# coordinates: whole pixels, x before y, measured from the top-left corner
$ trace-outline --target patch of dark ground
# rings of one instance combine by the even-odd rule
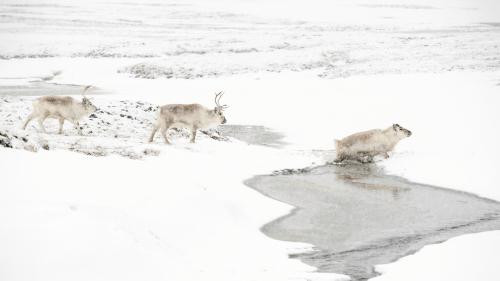
[[[348,275],[354,280],[366,280],[379,274],[374,269],[374,265],[390,263],[404,256],[414,253],[426,245],[438,243],[459,235],[500,229],[500,203],[463,192],[422,184],[414,183],[400,177],[387,175],[383,170],[375,165],[349,164],[345,165],[330,165],[277,171],[271,175],[256,176],[246,181],[247,185],[268,196],[296,207],[291,213],[275,220],[262,227],[262,231],[270,237],[280,240],[309,243],[315,246],[312,251],[289,255],[317,268],[321,272],[333,272]]]

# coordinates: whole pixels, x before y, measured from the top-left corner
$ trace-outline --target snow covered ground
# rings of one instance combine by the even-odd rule
[[[500,201],[496,161],[500,156],[500,112],[500,32],[496,1],[398,1],[373,3],[340,1],[328,5],[318,0],[287,3],[288,9],[278,10],[284,2],[244,1],[127,3],[122,1],[91,2],[69,1],[3,1],[0,5],[0,85],[24,85],[50,77],[50,83],[93,85],[113,95],[94,96],[94,102],[103,111],[83,122],[85,136],[80,138],[68,124],[63,135],[39,134],[34,121],[25,132],[19,129],[34,97],[0,96],[0,131],[19,136],[14,145],[37,153],[0,148],[0,249],[0,279],[5,280],[202,280],[267,280],[344,279],[339,275],[310,273],[314,269],[287,258],[287,254],[310,246],[270,240],[258,231],[259,227],[291,209],[246,188],[241,182],[252,175],[324,162],[313,150],[333,150],[333,140],[357,131],[388,126],[397,122],[415,133],[398,146],[391,159],[379,163],[389,172],[417,181],[466,191]],[[286,134],[287,147],[279,149],[248,145],[233,139],[218,141],[201,134],[197,144],[191,145],[184,134],[176,132],[173,146],[144,143],[155,113],[148,108],[161,104],[195,102],[211,106],[214,92],[225,90],[224,102],[230,105],[226,115],[230,124],[264,125]],[[496,263],[500,257],[498,231],[462,237],[429,247],[390,266],[380,267],[384,278],[404,279],[416,271],[426,272],[425,280],[442,280],[448,270],[465,273],[455,275],[465,280],[466,273],[485,268],[485,280],[497,278]],[[427,255],[443,260],[453,252],[457,266],[433,268]],[[468,255],[470,245],[490,249],[491,256]],[[107,157],[95,157],[67,152],[69,150]],[[56,122],[47,121],[47,126],[53,133]],[[49,151],[39,148],[48,143]]]
[[[287,253],[302,250],[307,246],[270,240],[257,230],[262,224],[287,211],[289,207],[266,198],[244,186],[240,180],[253,174],[266,172],[285,159],[292,165],[303,165],[297,157],[291,157],[286,154],[259,148],[249,148],[244,144],[229,145],[213,141],[188,148],[164,147],[162,155],[142,161],[133,161],[117,156],[98,158],[60,151],[34,153],[0,148],[2,173],[0,242],[2,248],[0,274],[3,280],[196,280],[292,280],[321,279],[322,274],[310,273],[312,269],[295,260],[287,259]],[[264,162],[248,161],[249,155],[267,157]],[[335,279],[335,275],[329,273],[327,277]]]
[[[423,72],[435,72],[466,69],[483,71],[498,69],[498,47],[500,43],[498,16],[500,5],[494,0],[471,1],[457,0],[434,0],[420,1],[404,0],[372,3],[347,1],[286,1],[282,0],[266,1],[147,1],[134,3],[126,1],[35,1],[31,0],[13,1],[5,0],[0,5],[0,35],[3,43],[0,47],[0,58],[45,58],[49,57],[132,58],[137,59],[121,66],[118,71],[145,78],[166,77],[187,78],[210,77],[238,73],[297,71],[316,69],[321,77],[343,77],[364,74]]]

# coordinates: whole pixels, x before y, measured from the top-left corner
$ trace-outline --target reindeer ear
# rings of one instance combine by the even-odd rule
[[[398,124],[393,124],[393,130],[397,131],[398,130],[399,126]]]

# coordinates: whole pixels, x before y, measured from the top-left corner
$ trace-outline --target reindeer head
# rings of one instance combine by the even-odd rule
[[[227,121],[223,113],[223,111],[229,106],[225,105],[220,105],[220,100],[223,94],[223,92],[219,92],[219,93],[215,95],[215,105],[216,105],[213,111],[213,113],[218,120],[219,120],[219,124],[225,124]]]
[[[85,110],[90,113],[94,112],[98,109],[97,108],[88,98],[84,97],[82,99],[82,104]]]
[[[97,108],[90,100],[90,99],[85,96],[84,93],[92,87],[91,85],[85,87],[83,92],[82,95],[83,96],[82,100],[82,104],[85,110],[90,113],[94,112],[98,109]]]
[[[413,133],[409,130],[404,128],[398,124],[393,124],[392,129],[393,127],[393,129],[399,137],[403,138],[406,137],[410,137],[412,134]]]

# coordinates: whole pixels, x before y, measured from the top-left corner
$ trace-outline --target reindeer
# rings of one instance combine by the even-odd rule
[[[340,140],[336,140],[336,158],[335,162],[341,162],[345,160],[356,160],[365,163],[373,162],[373,158],[378,155],[382,155],[386,160],[389,156],[388,152],[392,151],[398,142],[406,137],[410,137],[412,133],[408,130],[397,124],[393,124],[392,126],[384,130],[378,129],[355,133]]]
[[[158,115],[157,122],[149,138],[149,142],[153,142],[156,132],[160,129],[166,144],[170,144],[166,134],[168,129],[173,127],[176,128],[186,128],[191,130],[191,137],[190,142],[195,143],[196,134],[198,129],[204,129],[221,124],[225,124],[227,121],[222,112],[229,106],[225,105],[220,105],[220,100],[224,93],[220,92],[215,95],[215,108],[211,110],[199,104],[172,104],[161,106]]]
[[[74,124],[78,131],[79,135],[82,135],[81,129],[78,122],[84,117],[98,110],[84,94],[92,86],[87,86],[82,93],[83,97],[81,102],[76,101],[74,98],[67,96],[47,96],[41,97],[34,101],[32,113],[28,116],[22,128],[26,129],[27,125],[32,119],[37,118],[38,123],[43,133],[46,133],[43,123],[46,118],[53,118],[59,120],[59,129],[58,133],[62,134],[63,125],[66,119]]]

